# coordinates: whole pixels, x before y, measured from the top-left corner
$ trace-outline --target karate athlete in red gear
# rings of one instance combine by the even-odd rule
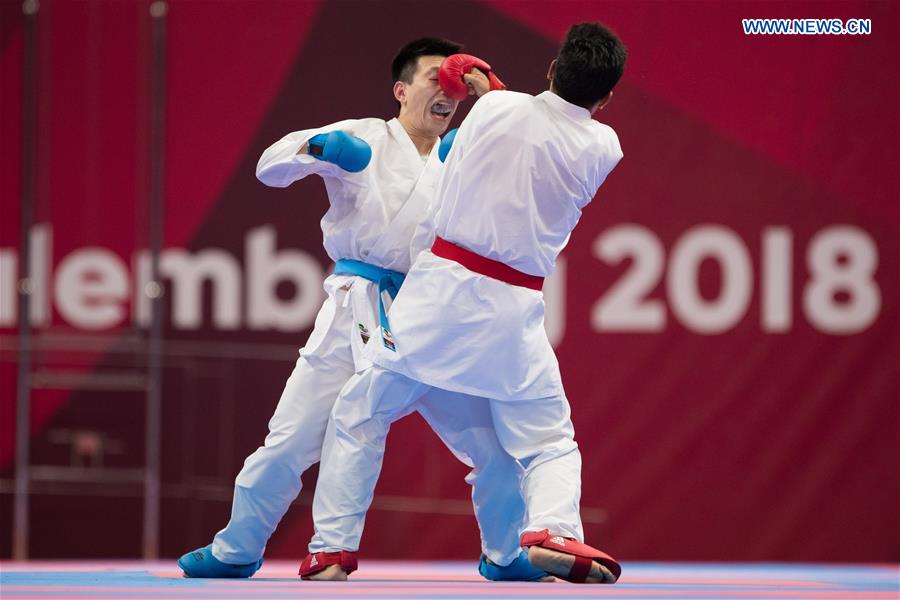
[[[301,473],[319,460],[329,414],[344,383],[369,363],[362,356],[366,341],[385,318],[383,294],[395,295],[414,257],[433,242],[433,227],[429,220],[435,185],[443,164],[438,158],[438,136],[445,131],[461,97],[449,98],[438,85],[438,67],[446,57],[460,51],[459,44],[436,38],[422,38],[404,46],[392,63],[393,93],[399,105],[399,116],[386,122],[380,119],[345,120],[322,128],[293,132],[263,152],[256,174],[265,185],[283,187],[312,174],[323,177],[331,205],[321,222],[327,254],[336,262],[335,273],[324,282],[327,297],[275,410],[264,445],[248,458],[236,479],[231,519],[209,545],[183,555],[178,563],[188,577],[250,577],[261,565],[266,543],[301,488]],[[511,527],[516,527],[525,512],[518,481],[522,470],[501,447],[488,421],[461,424],[437,391],[421,405],[420,412],[459,459],[476,468],[466,479],[473,487],[473,505],[481,530],[483,554],[479,570],[486,578],[531,580],[546,575],[530,566]],[[456,74],[464,96],[471,90],[480,95],[502,84],[472,70]],[[477,399],[461,399],[462,406]]]
[[[502,445],[526,470],[521,484],[527,508],[521,539],[533,566],[573,582],[614,583],[622,570],[612,557],[584,543],[580,516],[581,460],[557,361],[543,327],[544,303],[540,289],[588,203],[623,155],[614,130],[592,119],[592,113],[606,105],[624,69],[626,51],[620,40],[600,23],[582,23],[571,28],[549,71],[550,89],[536,96],[506,91],[491,92],[478,100],[461,126],[449,152],[436,197],[436,238],[431,250],[418,255],[391,310],[388,334],[369,343],[366,353],[375,364],[345,386],[331,416],[313,508],[316,531],[300,572],[310,572],[333,556],[355,556],[380,466],[389,424],[414,408],[434,389],[483,398],[481,404],[459,407],[449,399],[461,419],[490,419]],[[346,577],[337,565],[318,571],[320,579]]]

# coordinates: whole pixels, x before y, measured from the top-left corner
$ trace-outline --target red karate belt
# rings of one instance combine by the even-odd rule
[[[454,261],[471,271],[509,284],[541,291],[543,286],[544,278],[519,271],[503,263],[484,257],[437,236],[431,249],[432,253],[445,259]]]

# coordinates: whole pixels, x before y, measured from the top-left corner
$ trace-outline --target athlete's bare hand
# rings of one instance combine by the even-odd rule
[[[486,74],[482,71],[474,67],[471,72],[462,76],[469,89],[469,95],[474,95],[481,97],[490,90],[490,82]]]

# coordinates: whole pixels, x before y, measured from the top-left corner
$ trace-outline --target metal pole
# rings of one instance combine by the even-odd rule
[[[151,280],[144,292],[150,297],[151,317],[148,347],[148,383],[145,432],[146,444],[145,495],[143,521],[143,559],[151,560],[159,557],[161,419],[162,349],[162,313],[159,262],[163,238],[164,190],[165,96],[166,58],[166,16],[168,7],[165,1],[157,0],[150,3],[149,12],[151,18],[150,105],[149,159]]]
[[[30,265],[31,257],[29,238],[34,218],[36,161],[35,144],[37,129],[37,14],[39,7],[37,0],[25,0],[22,5],[23,15],[23,55],[22,168],[20,250],[20,277],[17,288],[18,294],[18,334],[19,338],[16,421],[15,474],[12,555],[14,560],[26,560],[28,556],[29,494],[29,484],[31,352],[31,297],[35,283],[31,279]]]

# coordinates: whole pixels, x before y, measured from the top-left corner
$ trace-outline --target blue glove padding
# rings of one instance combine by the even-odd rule
[[[441,141],[439,146],[439,150],[438,154],[441,162],[445,162],[447,156],[452,146],[454,140],[459,128],[456,128],[447,133]]]
[[[342,131],[333,131],[313,136],[309,141],[309,154],[318,159],[330,162],[349,172],[358,172],[366,168],[370,161],[372,153],[370,145],[363,140]]]

